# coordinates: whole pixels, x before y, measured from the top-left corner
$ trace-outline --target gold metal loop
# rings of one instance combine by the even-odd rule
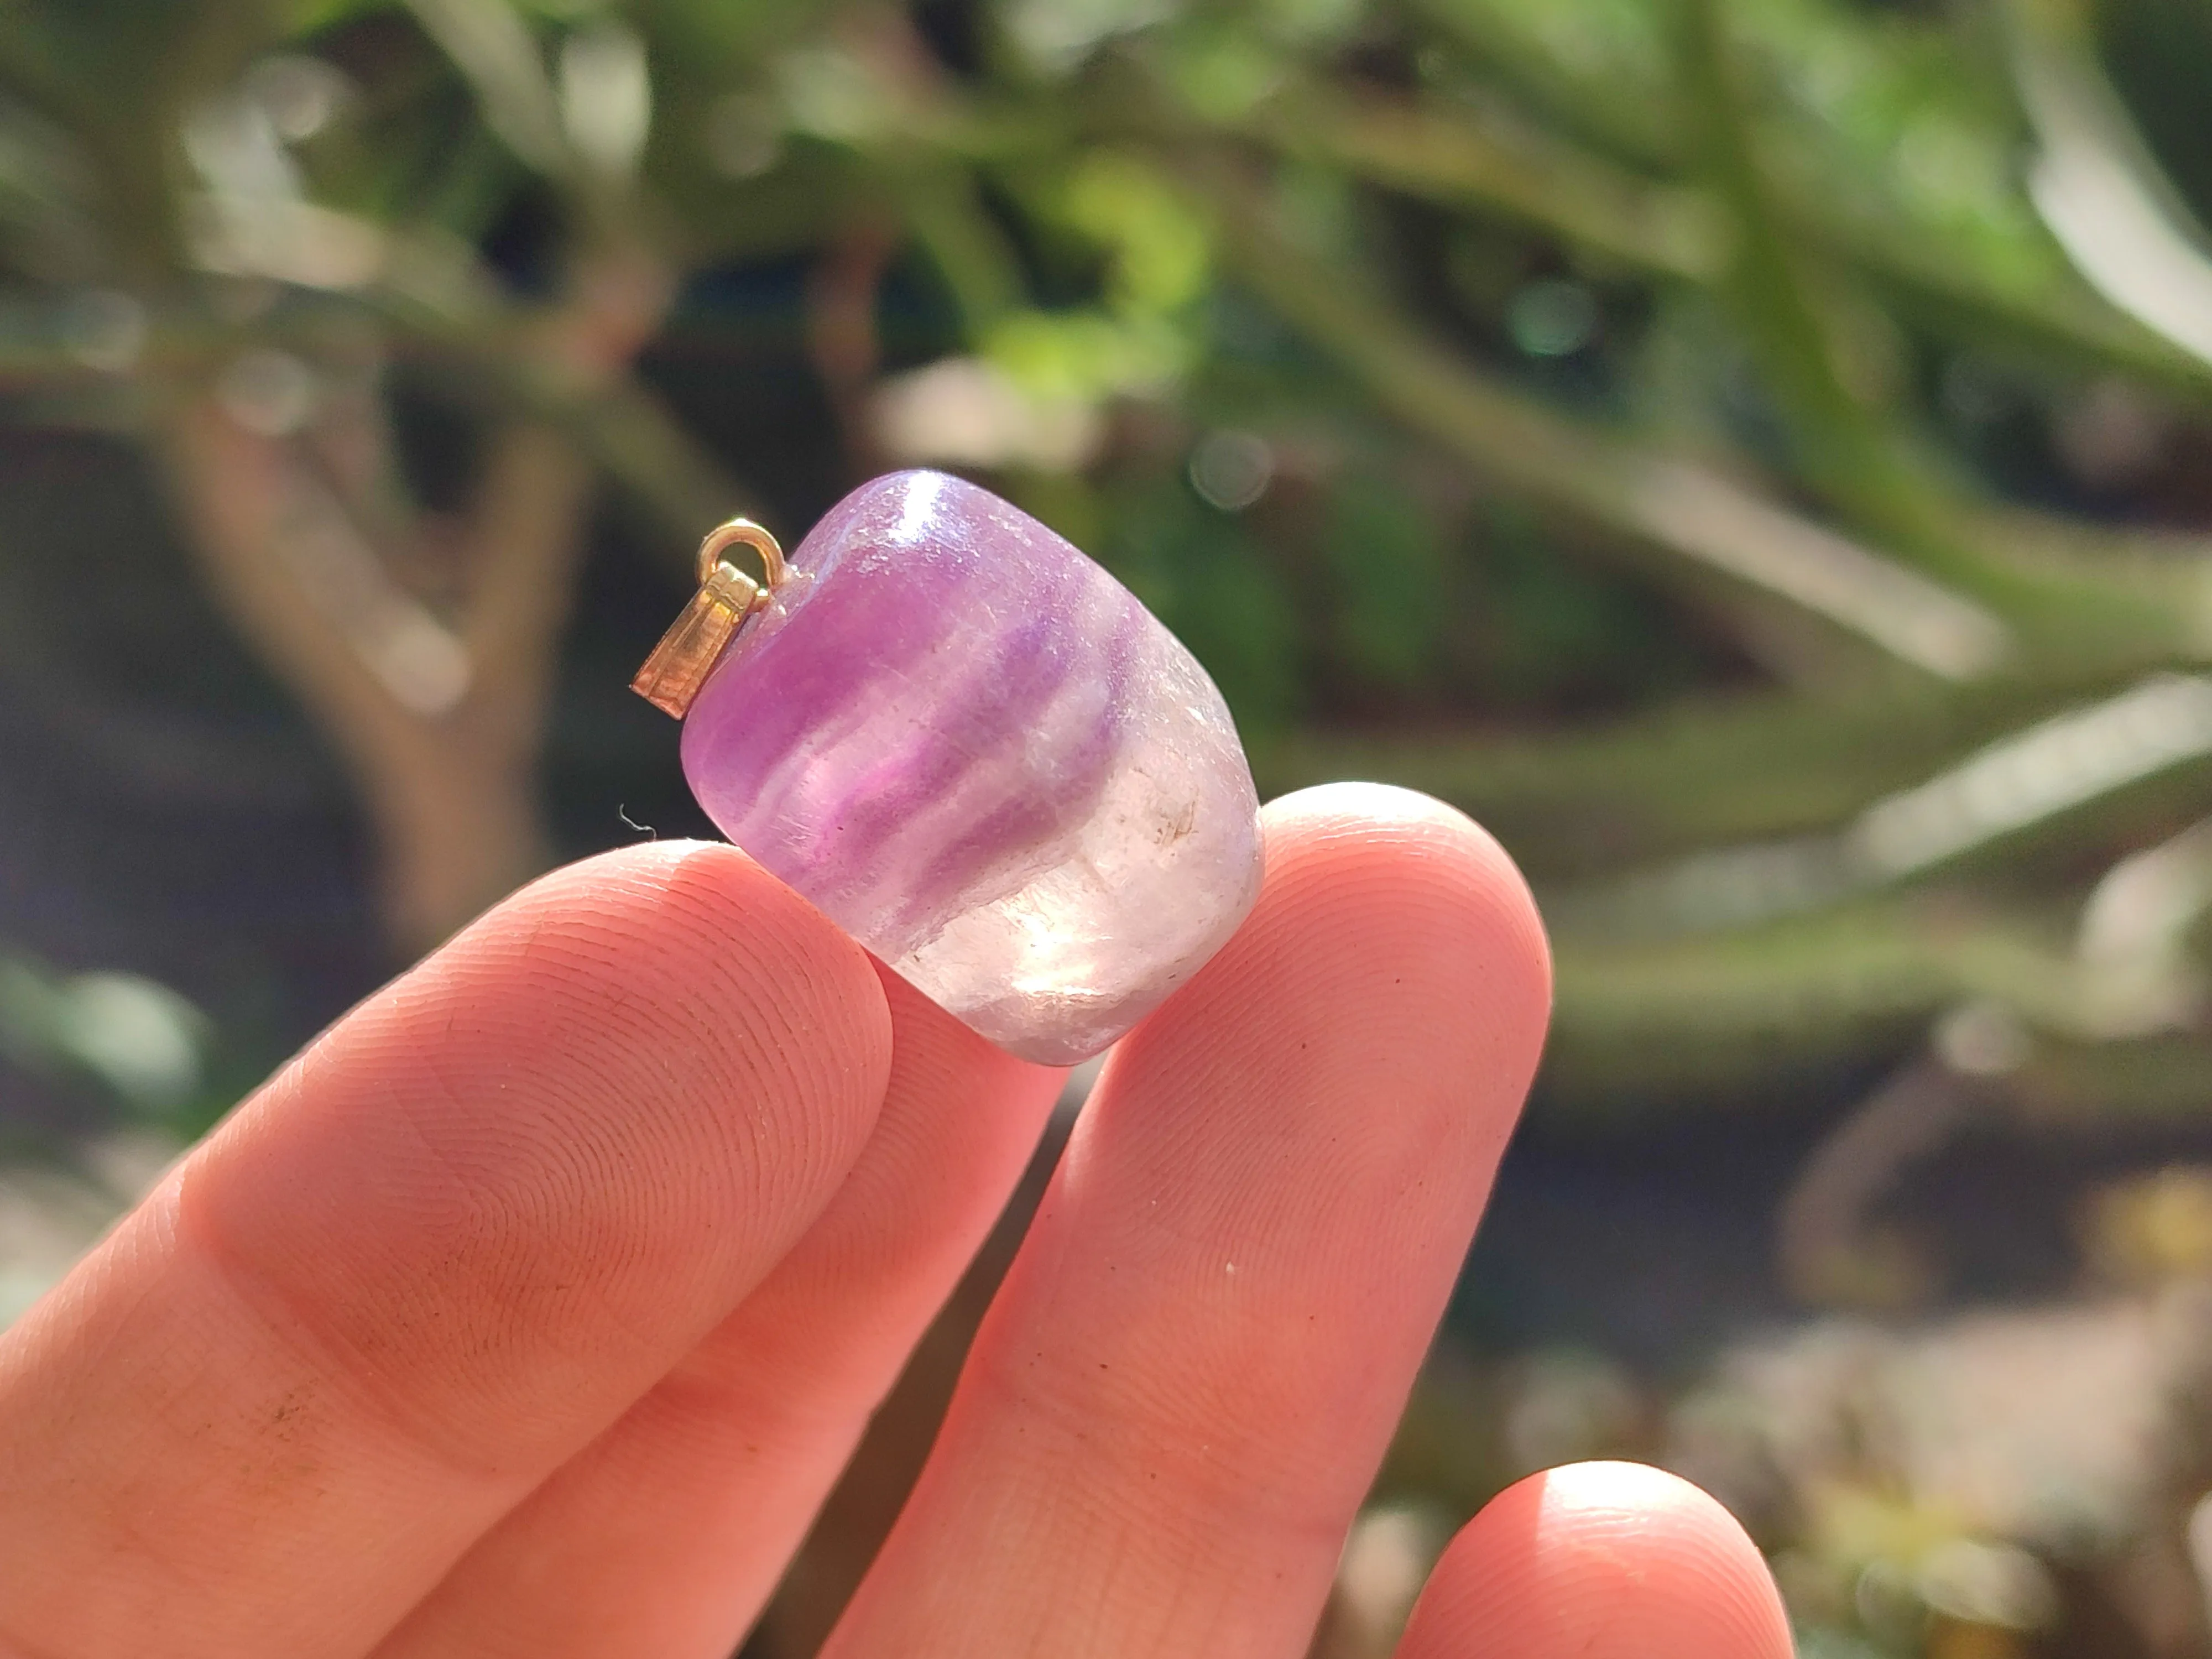
[[[775,590],[787,580],[788,568],[780,544],[769,532],[746,519],[734,519],[714,529],[702,543],[697,557],[699,589],[633,679],[631,688],[662,710],[679,719],[685,715],[726,647],[750,617],[767,605]],[[727,550],[741,544],[751,548],[762,559],[764,584],[722,556]]]
[[[715,528],[702,541],[697,557],[698,580],[703,586],[711,580],[721,562],[723,552],[735,545],[750,546],[762,558],[766,589],[770,592],[781,586],[787,577],[787,566],[781,547],[772,533],[753,521],[738,517]]]

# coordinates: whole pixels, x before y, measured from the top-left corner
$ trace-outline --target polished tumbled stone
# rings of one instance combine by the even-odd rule
[[[987,1037],[1025,1059],[1068,1064],[1107,1047],[1194,972],[1232,933],[1257,896],[1261,860],[1255,786],[1226,706],[1192,655],[1124,587],[1062,538],[985,490],[945,474],[913,471],[872,480],[832,508],[792,556],[790,579],[726,652],[689,713],[681,744],[686,778],[707,813],[737,843],[924,993]]]

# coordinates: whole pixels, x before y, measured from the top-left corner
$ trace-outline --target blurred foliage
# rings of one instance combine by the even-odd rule
[[[185,999],[153,981],[125,973],[98,972],[64,976],[22,956],[0,956],[0,1057],[33,1072],[74,1073],[99,1085],[135,1108],[166,1115],[197,1103],[207,1082],[205,1060],[210,1038],[204,1016]]]
[[[325,732],[375,827],[394,942],[418,949],[553,855],[537,771],[596,478],[669,593],[702,527],[758,500],[819,510],[830,489],[895,463],[975,472],[1103,557],[1200,653],[1232,700],[1266,787],[1363,773],[1425,787],[1482,816],[1530,871],[1556,931],[1560,1004],[1545,1103],[1559,1122],[1685,1105],[1747,1105],[1891,1065],[2044,1126],[2202,1116],[2212,1066],[2201,922],[2212,898],[2212,144],[2201,118],[2212,29],[2191,0],[21,0],[0,21],[0,408],[19,430],[91,432],[143,447],[218,605]],[[760,476],[723,417],[750,388],[700,389],[720,293],[759,272],[798,272],[797,331],[840,452],[803,480]],[[133,1015],[112,983],[0,963],[0,1044],[20,1062],[151,1086],[100,1034]],[[0,607],[0,654],[55,678],[42,623]],[[0,547],[7,593],[41,592],[29,541]]]
[[[1377,769],[1439,790],[1492,821],[1544,886],[1560,932],[1559,1095],[1615,1105],[1755,1091],[1790,1065],[1879,1053],[1960,1000],[1998,997],[2031,1028],[2021,1085],[2079,1112],[2172,1103],[2134,1038],[2194,1043],[2193,882],[2121,942],[2130,994],[2090,994],[2118,970],[2072,935],[2097,879],[2188,824],[2211,743],[2192,673],[2212,630],[2185,477],[2212,370],[2175,308],[2203,281],[2174,121],[2134,126],[2091,47],[2170,70],[2167,11],[2080,15],[2052,3],[1940,9],[1807,0],[1362,4],[511,7],[500,0],[422,0],[412,5],[24,6],[5,29],[13,413],[141,434],[163,459],[216,588],[348,756],[387,844],[401,942],[430,939],[546,856],[527,793],[580,494],[553,504],[507,566],[487,527],[576,465],[602,469],[654,514],[665,547],[745,494],[744,461],[686,428],[636,367],[700,280],[764,260],[817,260],[805,326],[854,471],[905,459],[966,465],[1098,550],[1200,652],[1231,696],[1267,782]],[[2173,292],[2100,291],[2081,179],[2129,180]],[[500,447],[542,429],[568,447],[502,495]],[[491,635],[520,593],[550,594],[514,662]],[[423,518],[478,520],[473,550]],[[349,656],[374,684],[327,684]]]

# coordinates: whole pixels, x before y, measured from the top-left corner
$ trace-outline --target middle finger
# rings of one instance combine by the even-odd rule
[[[1282,1659],[1304,1651],[1352,1512],[1368,1486],[1453,1279],[1534,1065],[1548,997],[1543,945],[1528,892],[1498,847],[1458,814],[1401,791],[1342,786],[1291,798],[1268,809],[1267,885],[1254,915],[1218,958],[1115,1053],[982,1330],[922,1480],[824,1659],[975,1659],[1033,1654]]]

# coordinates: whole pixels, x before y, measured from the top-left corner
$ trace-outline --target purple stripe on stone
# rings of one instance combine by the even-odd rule
[[[1026,1058],[1064,1065],[1103,1048],[1183,981],[1225,940],[1255,899],[1261,872],[1255,796],[1227,708],[1194,659],[1122,586],[1063,538],[986,491],[942,473],[904,472],[872,481],[831,509],[791,557],[792,577],[727,651],[692,706],[683,736],[684,766],[696,796],[724,833],[925,993],[994,1042]]]
[[[1118,621],[1113,637],[1098,640],[1094,672],[1078,678],[1057,702],[1042,703],[1040,716],[1022,732],[1024,742],[1044,732],[1053,742],[1061,787],[1054,790],[1010,793],[946,844],[919,878],[908,906],[917,921],[937,892],[964,884],[987,862],[1004,860],[1006,848],[1027,845],[1049,850],[1059,836],[1093,813],[1123,754],[1129,731],[1124,697],[1130,661],[1137,646],[1159,626],[1140,605],[1131,605]]]
[[[992,647],[979,645],[976,666],[965,672],[948,674],[935,690],[942,714],[935,726],[916,729],[909,739],[854,776],[834,811],[842,859],[857,866],[872,863],[893,837],[979,769],[1006,764],[1023,743],[1024,729],[1006,718],[1012,708],[1043,708],[1059,694],[1068,665],[1053,660],[1053,625],[1041,619],[1025,619]],[[964,862],[944,869],[942,856],[919,887],[907,886],[907,903],[934,904],[946,888],[958,886],[973,873]],[[1035,797],[1039,811],[1049,811],[1054,804],[1049,797]]]

